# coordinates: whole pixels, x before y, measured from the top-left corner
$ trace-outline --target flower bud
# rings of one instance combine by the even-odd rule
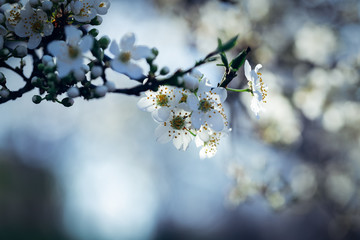
[[[57,79],[57,75],[53,73],[48,73],[46,76],[46,77],[48,80],[49,81],[55,82]]]
[[[88,33],[90,35],[94,37],[97,37],[99,33],[99,30],[95,28],[91,29]]]
[[[158,56],[159,52],[157,48],[152,48],[151,50],[154,56],[154,57]]]
[[[117,90],[116,89],[115,83],[111,81],[107,81],[105,84],[106,88],[107,86],[108,92],[110,92]]]
[[[53,62],[53,58],[52,57],[48,55],[44,55],[42,58],[42,62],[45,66],[46,65],[51,62]]]
[[[75,70],[73,74],[75,78],[78,82],[79,82],[85,79],[85,74],[83,70],[76,70],[76,72]]]
[[[169,72],[169,68],[165,66],[166,67],[163,67],[160,71],[160,75],[167,75]]]
[[[34,76],[31,80],[31,84],[36,87],[41,87],[42,83],[41,79],[38,77]]]
[[[33,103],[38,104],[43,100],[41,96],[38,95],[34,95],[32,98]]]
[[[93,18],[90,22],[91,25],[100,25],[101,24],[103,20],[101,16],[97,16]]]
[[[108,90],[108,88],[107,87],[103,85],[104,86],[97,86],[95,89],[95,96],[100,97],[104,97],[106,94]]]
[[[101,66],[95,66],[93,67],[92,67],[91,72],[91,76],[94,80],[95,79],[100,76],[102,75],[103,71]]]
[[[111,41],[109,37],[108,36],[104,36],[100,38],[98,42],[100,47],[100,48],[105,49],[108,47]]]
[[[67,93],[68,97],[73,98],[78,97],[80,94],[80,92],[78,88],[76,87],[70,87],[67,91]]]
[[[7,48],[4,48],[0,50],[0,57],[4,57],[8,56],[10,52]]]
[[[45,11],[50,11],[53,5],[54,4],[50,1],[46,0],[42,2],[42,9]]]
[[[66,97],[68,98],[64,98],[61,102],[65,107],[69,107],[73,105],[74,104],[74,100],[72,98]]]
[[[3,98],[7,98],[8,97],[10,93],[9,90],[5,89],[1,89],[3,90],[0,90],[0,96]]]
[[[38,66],[37,66],[40,71],[43,71],[45,66],[43,63],[39,63]]]

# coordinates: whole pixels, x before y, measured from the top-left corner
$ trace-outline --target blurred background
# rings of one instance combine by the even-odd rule
[[[113,2],[99,29],[100,33],[118,41],[127,31],[135,32],[138,43],[158,48],[160,53],[157,62],[160,67],[167,66],[173,71],[191,66],[216,47],[218,37],[227,40],[239,33],[238,48],[228,54],[232,57],[249,45],[252,49],[249,59],[252,66],[261,62],[263,78],[270,88],[265,112],[258,121],[249,110],[250,94],[229,94],[226,107],[230,116],[231,135],[221,142],[217,155],[213,159],[200,160],[195,145],[185,152],[178,152],[171,144],[163,145],[156,143],[154,135],[156,124],[148,113],[137,110],[135,97],[109,94],[103,99],[88,101],[76,99],[73,107],[65,108],[58,104],[44,102],[38,105],[31,103],[31,92],[17,100],[0,106],[0,239],[257,239],[360,239],[360,90],[359,85],[360,47],[360,2],[356,0],[197,0],[123,0]],[[222,69],[213,63],[199,69],[211,80],[222,77]],[[119,74],[106,72],[119,88],[134,85]],[[248,83],[240,70],[238,78],[231,83],[231,87],[242,88]],[[12,85],[15,89],[18,81],[14,76]]]

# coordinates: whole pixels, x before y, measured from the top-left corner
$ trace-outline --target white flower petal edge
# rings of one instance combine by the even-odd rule
[[[266,103],[265,99],[267,96],[268,88],[264,83],[262,79],[262,74],[258,71],[262,68],[262,64],[257,64],[254,70],[252,70],[251,66],[248,61],[249,60],[246,60],[244,66],[244,71],[246,78],[247,78],[249,87],[251,90],[253,97],[251,101],[250,108],[254,113],[257,119],[258,118],[259,120],[260,112],[266,111],[262,104]]]

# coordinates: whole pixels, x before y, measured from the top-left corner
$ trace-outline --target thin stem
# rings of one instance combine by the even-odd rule
[[[251,89],[247,88],[248,89],[239,89],[227,88],[225,89],[230,91],[237,92],[251,92]]]

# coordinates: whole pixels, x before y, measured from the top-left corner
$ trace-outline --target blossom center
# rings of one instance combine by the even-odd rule
[[[130,61],[131,57],[131,53],[129,52],[122,52],[119,57],[120,61],[124,63],[126,63]]]
[[[203,112],[208,112],[211,108],[212,107],[210,102],[208,100],[204,99],[202,99],[201,101],[200,99],[198,110],[202,111]]]
[[[187,102],[187,98],[188,96],[187,95],[183,93],[181,98],[179,102],[180,103],[186,103]]]
[[[163,94],[160,94],[156,96],[156,102],[158,106],[167,106],[167,105],[169,101],[167,95]]]
[[[41,21],[39,20],[38,20],[33,23],[31,28],[33,32],[38,33],[42,33],[43,29],[43,25]]]
[[[261,76],[263,75],[261,73],[257,73],[257,74],[259,78],[260,85],[260,89],[262,96],[262,100],[265,104],[266,103],[265,99],[267,95],[267,91]]]
[[[183,129],[185,125],[185,121],[183,117],[179,116],[177,116],[173,118],[170,122],[171,127],[177,130],[179,130]]]
[[[70,58],[75,59],[77,58],[80,53],[79,49],[76,47],[72,46],[68,46],[68,53]]]

